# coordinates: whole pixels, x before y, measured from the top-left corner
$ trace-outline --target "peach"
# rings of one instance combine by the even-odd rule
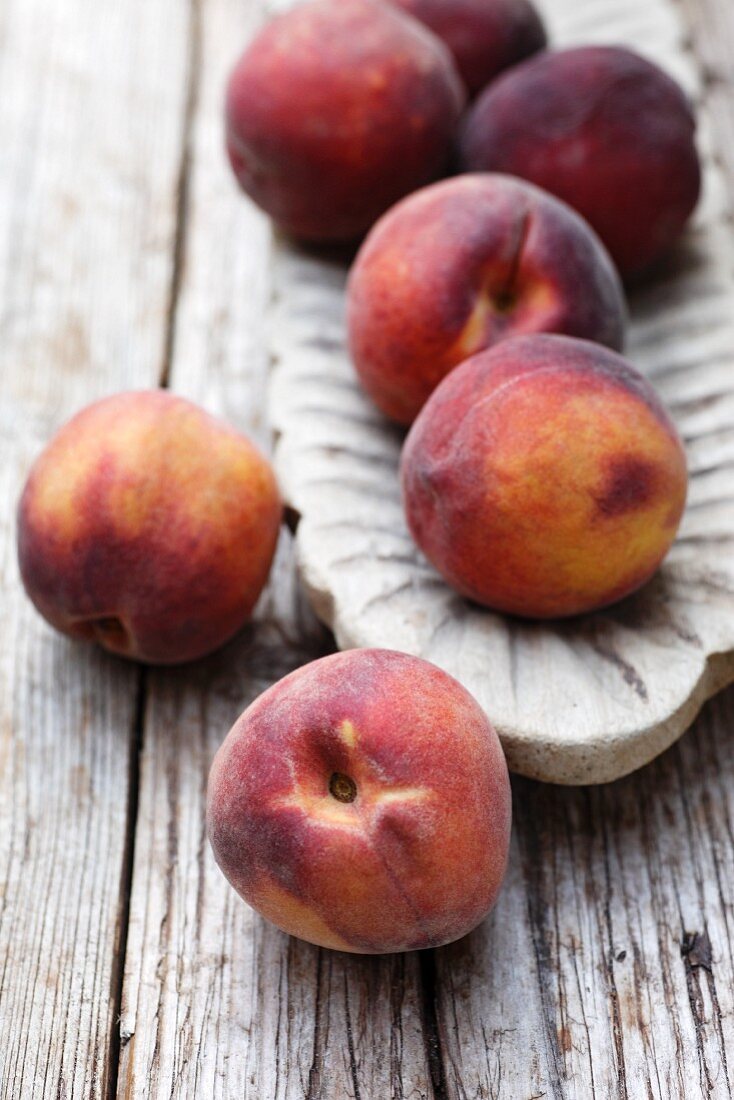
[[[518,63],[545,48],[547,41],[545,28],[538,12],[529,0],[393,0],[391,1],[422,22],[444,41],[454,58],[459,72],[473,97],[505,69]]]
[[[551,331],[591,339],[619,350],[623,345],[626,311],[620,280],[605,250],[587,224],[566,205],[530,185],[503,175],[466,175],[428,187],[401,202],[378,222],[364,242],[350,276],[348,292],[348,323],[351,355],[363,386],[383,412],[400,423],[410,424],[441,379],[465,358],[512,335]]]
[[[18,516],[18,546],[20,570],[27,593],[41,614],[57,629],[73,637],[94,640],[116,654],[162,664],[182,662],[207,654],[227,641],[245,623],[267,579],[279,531],[281,506],[272,468],[247,439],[190,402],[164,391],[123,393],[92,404],[71,419],[51,441],[34,464],[21,497]]]
[[[499,739],[475,700],[455,679],[423,660],[388,650],[366,649],[334,654],[303,667],[268,689],[240,716],[215,757],[208,783],[207,827],[216,860],[236,891],[267,919],[286,932],[322,946],[357,953],[379,953],[431,947],[455,940],[474,928],[492,907],[506,871],[512,807],[507,770]]]
[[[407,520],[416,542],[444,578],[463,595],[496,610],[533,618],[569,616],[607,606],[637,589],[652,576],[674,540],[685,504],[687,479],[683,444],[652,386],[621,356],[591,343],[553,334],[513,338],[468,360],[444,380],[431,397],[408,435],[402,458],[402,481]]]
[[[462,161],[466,170],[507,172],[524,178],[552,192],[578,210],[597,231],[625,278],[640,275],[657,262],[680,236],[698,200],[702,177],[695,142],[696,123],[691,107],[679,85],[655,65],[627,49],[612,47],[587,47],[542,54],[505,73],[480,96],[469,115],[463,136]]]
[[[347,241],[360,237],[381,213],[402,196],[446,172],[452,154],[455,132],[464,100],[464,89],[447,48],[421,24],[380,0],[311,0],[269,22],[240,58],[229,82],[226,109],[227,148],[241,188],[288,233],[312,241]]]

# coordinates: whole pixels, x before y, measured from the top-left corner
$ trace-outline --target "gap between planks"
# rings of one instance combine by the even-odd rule
[[[130,758],[127,814],[120,896],[117,941],[112,971],[113,977],[107,1084],[105,1091],[109,1100],[114,1100],[117,1094],[121,1050],[130,1037],[121,1034],[121,1013],[134,867],[135,843],[137,834],[141,760],[144,747],[149,677],[145,665],[138,669],[137,695]],[[192,131],[198,102],[201,70],[202,0],[189,0],[188,52],[181,134],[181,153],[176,185],[175,218],[169,296],[165,319],[163,352],[159,376],[159,388],[168,389],[175,350],[175,331],[186,253],[186,231],[192,158]]]

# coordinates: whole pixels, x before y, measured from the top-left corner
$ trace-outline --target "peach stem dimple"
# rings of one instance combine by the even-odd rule
[[[119,652],[128,650],[130,642],[128,632],[121,620],[116,616],[99,616],[76,620],[73,624],[73,630],[76,636],[88,640],[95,640]]]
[[[505,288],[497,293],[494,297],[493,302],[494,308],[497,313],[504,314],[512,312],[517,303],[517,298],[510,290]]]
[[[519,219],[513,257],[509,274],[505,285],[495,296],[495,306],[498,312],[506,313],[511,311],[518,302],[518,285],[526,246],[531,227],[531,215],[529,210],[525,210]]]
[[[99,618],[91,624],[99,640],[116,647],[126,647],[128,643],[128,634],[122,622],[117,617],[111,616]]]
[[[329,790],[331,795],[340,802],[345,803],[350,803],[354,802],[357,796],[357,788],[355,782],[349,776],[336,772],[332,774],[329,783]]]

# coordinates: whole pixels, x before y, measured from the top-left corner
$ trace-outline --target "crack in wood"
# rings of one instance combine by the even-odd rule
[[[345,967],[343,978],[343,992],[345,1008],[345,1014],[347,1045],[349,1057],[349,1063],[350,1075],[354,1093],[354,1100],[361,1100],[361,1096],[359,1082],[359,1073],[355,1053],[355,1049],[351,1015],[349,1004],[349,984],[347,971]]]
[[[559,1033],[555,1023],[556,999],[553,987],[554,968],[551,963],[551,953],[548,928],[548,907],[543,888],[542,878],[546,846],[542,842],[533,807],[527,806],[519,824],[523,841],[522,852],[525,879],[527,883],[526,903],[528,923],[532,933],[532,943],[542,1018],[542,1024],[546,1044],[548,1084],[554,1097],[563,1097],[562,1072],[562,1055],[559,1043]],[[532,789],[531,784],[524,784],[523,788],[528,794]]]
[[[163,353],[159,381],[160,388],[168,388],[175,350],[176,326],[186,253],[190,186],[192,162],[192,133],[198,105],[202,59],[202,0],[189,0],[190,25],[185,98],[182,124],[181,155],[176,187],[175,222],[170,288],[165,321]]]
[[[437,1003],[439,994],[438,989],[435,954],[433,950],[424,950],[419,953],[420,994],[421,1002],[422,1037],[433,1091],[433,1100],[450,1100],[447,1084],[440,1030],[440,1020]]]
[[[130,759],[128,777],[128,797],[125,828],[125,840],[121,874],[118,912],[117,935],[114,964],[112,970],[112,987],[110,995],[110,1028],[108,1052],[106,1095],[109,1100],[116,1100],[121,1051],[133,1040],[134,1032],[121,1032],[120,1027],[130,905],[133,878],[138,816],[141,759],[144,744],[148,680],[147,668],[140,666],[131,740]]]
[[[308,1076],[307,1090],[305,1100],[321,1100],[322,1094],[321,1078],[323,1053],[321,1048],[322,1030],[321,1025],[323,974],[325,948],[318,948],[316,982],[313,1015],[313,1054]]]
[[[685,932],[681,945],[681,955],[685,962],[687,972],[702,969],[713,974],[712,963],[712,948],[708,933],[704,932]]]

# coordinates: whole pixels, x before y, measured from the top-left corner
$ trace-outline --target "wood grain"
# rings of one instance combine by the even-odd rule
[[[685,27],[688,45],[695,55],[702,85],[709,108],[714,140],[714,155],[723,172],[724,182],[728,192],[730,209],[734,209],[734,78],[734,7],[726,0],[675,0]]]
[[[472,937],[439,951],[369,960],[322,951],[289,939],[265,924],[238,900],[213,864],[202,828],[206,774],[212,754],[242,707],[268,683],[331,645],[298,593],[288,535],[255,625],[221,653],[193,668],[145,673],[51,634],[21,596],[14,557],[12,508],[28,463],[58,422],[96,394],[162,380],[268,442],[263,400],[268,364],[265,307],[275,284],[267,224],[235,191],[221,155],[220,96],[226,67],[260,15],[257,5],[224,0],[95,7],[75,0],[62,9],[31,0],[7,0],[0,10],[0,271],[3,277],[0,418],[0,592],[0,1085],[2,1097],[150,1097],[359,1100],[530,1100],[534,1098],[731,1098],[734,1081],[734,690],[707,706],[691,733],[646,770],[605,788],[563,789],[515,779],[515,832],[509,880],[496,912]],[[722,104],[732,102],[731,68],[725,62],[734,40],[721,0],[684,0],[693,43],[704,42]],[[337,339],[329,313],[320,316],[316,349]],[[712,133],[730,124],[711,108]],[[121,1021],[115,1017],[124,962]],[[584,5],[590,35],[597,17]]]
[[[297,535],[300,570],[316,611],[334,631],[340,647],[381,646],[397,648],[436,662],[473,692],[497,727],[512,769],[530,777],[567,784],[610,781],[652,760],[688,728],[704,701],[734,678],[734,503],[731,490],[734,455],[734,373],[730,359],[734,338],[734,265],[732,261],[732,205],[717,149],[719,105],[692,52],[691,40],[672,0],[633,4],[612,0],[557,0],[548,10],[555,42],[566,45],[591,41],[621,43],[640,48],[672,72],[698,101],[701,148],[705,164],[705,195],[693,225],[663,274],[632,297],[628,355],[651,378],[676,419],[687,448],[691,476],[688,507],[677,543],[654,581],[636,595],[607,610],[558,624],[526,623],[494,614],[456,596],[412,544],[403,515],[397,474],[402,434],[383,419],[360,389],[346,349],[344,313],[345,268],[337,262],[282,244],[276,269],[277,311],[273,348],[276,361],[272,401],[278,440],[277,466],[290,505],[301,517]]]
[[[140,771],[139,806],[122,1006],[118,1092],[122,1096],[299,1096],[316,1079],[328,1037],[317,1029],[329,969],[315,949],[291,942],[258,920],[233,894],[214,864],[203,830],[207,771],[216,748],[241,710],[269,684],[330,645],[326,635],[303,604],[295,580],[289,536],[285,533],[269,589],[257,612],[257,624],[219,654],[189,671],[149,672]],[[260,15],[259,6],[216,0],[198,5],[189,54],[191,60],[184,170],[180,183],[177,282],[172,314],[169,386],[221,414],[268,447],[269,437],[263,414],[268,361],[263,331],[265,308],[270,292],[269,267],[270,231],[265,219],[238,196],[223,156],[220,115],[222,89],[228,66]]]
[[[416,956],[357,961],[294,941],[262,922],[238,900],[216,867],[203,832],[207,769],[218,745],[241,710],[274,680],[329,649],[332,643],[306,605],[296,581],[291,537],[285,532],[275,570],[252,629],[195,670],[149,673],[140,772],[139,806],[122,1003],[118,1096],[130,1097],[180,1096],[274,1098],[429,1096],[432,1066],[424,1043],[420,961]],[[271,294],[270,233],[264,219],[236,192],[221,154],[220,109],[224,73],[259,14],[253,4],[246,19],[235,0],[209,0],[201,6],[196,53],[199,76],[187,140],[191,154],[180,249],[181,275],[173,328],[170,386],[221,413],[266,445],[269,431],[263,418],[269,365],[265,339],[266,306]]]
[[[137,3],[52,5],[35,0],[5,0],[0,11],[0,377],[0,593],[0,1095],[7,1098],[105,1096],[114,1056],[113,1036],[119,991],[119,947],[127,919],[126,886],[132,830],[130,773],[135,749],[139,676],[137,669],[52,634],[23,596],[15,560],[14,508],[30,463],[54,429],[73,411],[94,397],[128,386],[156,385],[160,374],[170,279],[183,74],[177,49],[186,28],[177,4],[169,0],[141,9]]]
[[[732,1060],[734,959],[732,953],[734,857],[732,746],[719,732],[733,726],[734,695],[731,691],[709,707],[693,732],[662,758],[634,776],[611,786],[573,790],[515,780],[515,843],[510,882],[489,924],[461,943],[437,952],[439,1020],[451,1096],[512,1097],[521,1096],[666,1098],[730,1097],[734,1081]]]

